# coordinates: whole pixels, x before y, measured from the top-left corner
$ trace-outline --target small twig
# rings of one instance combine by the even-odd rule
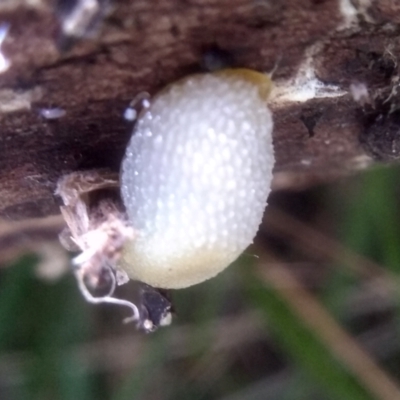
[[[5,267],[9,266],[22,255],[29,253],[33,253],[38,254],[40,258],[50,259],[51,255],[48,249],[54,248],[58,258],[55,262],[58,266],[63,253],[57,239],[57,236],[64,226],[62,218],[57,216],[38,219],[31,219],[20,221],[7,221],[0,219],[0,267]]]
[[[267,226],[291,239],[302,249],[307,248],[312,250],[315,254],[323,256],[337,262],[341,265],[345,264],[349,268],[355,273],[360,276],[367,279],[380,277],[384,282],[385,286],[393,290],[397,290],[400,286],[400,281],[398,276],[392,273],[380,265],[357,253],[335,240],[325,235],[321,232],[306,224],[294,217],[276,208],[270,208],[264,223]]]

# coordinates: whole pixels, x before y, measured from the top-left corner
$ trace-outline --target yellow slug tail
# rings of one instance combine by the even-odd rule
[[[219,71],[213,73],[221,76],[232,77],[239,77],[253,84],[258,87],[260,97],[264,100],[267,100],[271,91],[272,87],[272,82],[270,78],[266,73],[262,73],[257,71],[245,68],[230,68]]]
[[[242,79],[256,86],[258,89],[260,97],[265,101],[267,100],[272,89],[272,82],[268,74],[260,72],[246,68],[228,68],[217,71],[208,73],[215,76],[220,76],[223,78]],[[198,73],[198,74],[189,75],[175,82],[171,83],[167,85],[156,94],[153,100],[157,97],[165,93],[173,87],[176,87],[183,84],[189,80],[205,74]]]

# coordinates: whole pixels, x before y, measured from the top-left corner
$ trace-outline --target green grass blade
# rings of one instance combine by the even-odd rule
[[[342,364],[334,356],[313,330],[306,326],[300,318],[293,311],[287,302],[275,288],[263,284],[254,276],[249,276],[247,284],[247,296],[260,311],[263,318],[277,343],[281,345],[295,363],[320,385],[326,395],[333,399],[370,400],[374,399],[353,374]]]

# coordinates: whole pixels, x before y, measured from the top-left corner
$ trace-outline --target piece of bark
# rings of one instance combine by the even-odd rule
[[[398,63],[395,55],[400,53],[400,10],[393,0],[366,1],[334,0],[117,0],[107,5],[101,3],[105,13],[93,37],[82,37],[68,52],[59,49],[62,18],[57,18],[57,4],[45,0],[7,1],[0,3],[0,20],[10,24],[9,32],[2,46],[3,53],[12,65],[0,77],[0,217],[11,219],[46,216],[60,212],[54,192],[57,181],[61,176],[72,171],[96,168],[110,168],[117,172],[132,129],[132,123],[123,119],[123,114],[130,101],[142,90],[153,94],[165,85],[190,73],[200,71],[203,65],[217,62],[220,55],[226,55],[232,65],[268,72],[276,68],[272,79],[278,84],[295,78],[305,62],[309,62],[316,76],[321,82],[339,87],[344,94],[337,97],[312,98],[304,102],[282,102],[271,105],[275,120],[274,139],[276,153],[275,188],[295,187],[344,175],[367,166],[375,159],[395,161],[399,156],[396,124],[389,121],[396,118]],[[364,84],[370,95],[370,104],[361,104],[353,99],[348,87],[357,82]],[[53,107],[62,109],[66,114],[57,119],[45,119],[41,110]]]

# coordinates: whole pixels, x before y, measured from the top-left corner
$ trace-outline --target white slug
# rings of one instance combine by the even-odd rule
[[[232,69],[209,74],[193,75],[167,87],[154,98],[150,106],[139,117],[122,164],[121,189],[130,222],[136,233],[135,239],[126,246],[122,266],[131,278],[162,288],[183,288],[199,283],[216,275],[230,264],[252,243],[262,219],[271,185],[274,156],[272,142],[273,122],[265,101],[270,89],[270,80],[266,75],[246,69]]]

